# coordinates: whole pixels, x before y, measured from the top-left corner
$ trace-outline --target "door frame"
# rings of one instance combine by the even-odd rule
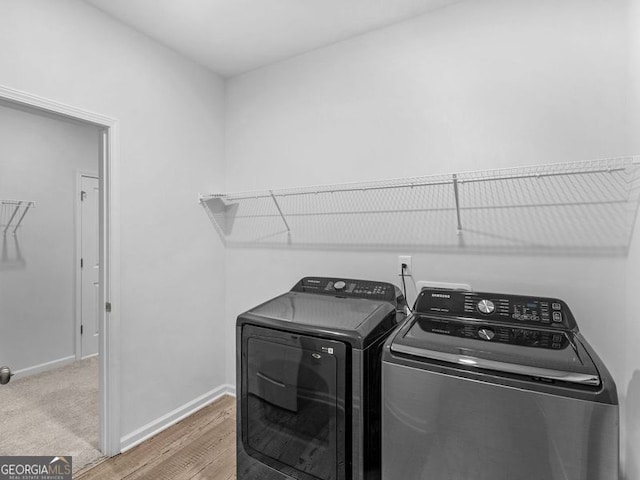
[[[82,201],[80,196],[82,191],[82,177],[96,178],[100,181],[99,173],[86,171],[76,170],[75,206],[75,299],[75,359],[78,360],[82,359],[82,335],[80,334],[82,322],[82,269],[81,265],[82,251]]]
[[[97,126],[101,128],[99,156],[99,180],[100,190],[99,213],[100,281],[100,289],[99,302],[106,307],[99,310],[100,314],[99,323],[100,332],[99,353],[99,419],[100,423],[99,446],[104,455],[113,456],[120,452],[120,307],[120,191],[119,172],[120,168],[119,137],[119,122],[114,118],[98,114],[5,86],[0,85],[0,100]],[[107,304],[111,307],[109,312],[106,308]]]

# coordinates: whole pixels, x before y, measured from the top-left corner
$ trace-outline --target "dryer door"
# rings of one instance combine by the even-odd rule
[[[242,440],[245,448],[249,454],[283,473],[302,479],[341,480],[345,478],[346,467],[345,452],[345,416],[346,364],[347,346],[340,342],[259,327],[246,324],[242,334],[242,384],[241,388]]]

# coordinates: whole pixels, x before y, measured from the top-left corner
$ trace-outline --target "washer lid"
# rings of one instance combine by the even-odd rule
[[[337,338],[343,338],[354,346],[362,348],[385,332],[395,327],[397,323],[394,305],[387,301],[380,301],[357,298],[350,298],[294,292],[288,292],[248,311],[238,317],[238,325],[249,323]]]
[[[437,329],[433,327],[429,317],[417,316],[407,322],[394,339],[390,347],[392,352],[398,353],[475,368],[593,386],[599,386],[601,381],[597,368],[580,340],[570,332],[562,332],[563,340],[558,348],[552,348],[501,342],[494,326],[477,323],[466,323],[452,320],[434,319],[441,325]],[[474,335],[459,333],[466,328]]]

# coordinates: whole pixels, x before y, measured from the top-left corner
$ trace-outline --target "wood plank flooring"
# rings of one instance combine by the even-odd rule
[[[79,480],[224,480],[232,480],[236,478],[235,411],[235,397],[225,396],[146,441],[124,453],[108,459],[91,468],[77,473],[73,478]]]

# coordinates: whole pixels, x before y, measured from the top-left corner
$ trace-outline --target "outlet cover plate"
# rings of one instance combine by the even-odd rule
[[[402,264],[406,264],[407,266],[405,270],[404,271],[405,276],[412,276],[412,257],[410,256],[406,256],[400,255],[402,256],[398,256],[398,275],[401,275],[402,269]]]

